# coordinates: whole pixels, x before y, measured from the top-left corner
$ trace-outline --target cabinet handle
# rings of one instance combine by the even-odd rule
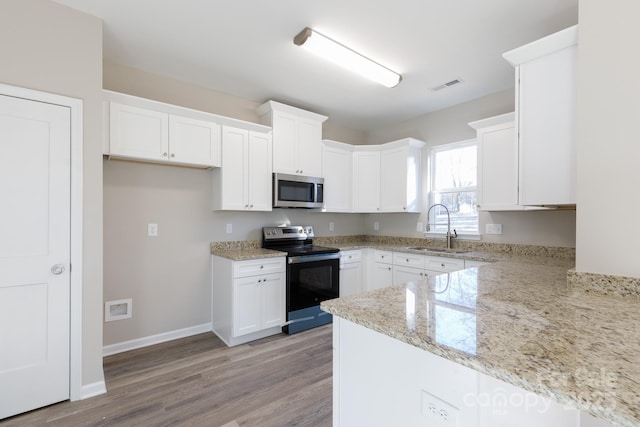
[[[168,155],[168,153],[167,152],[163,152],[162,155],[162,157],[167,157]]]

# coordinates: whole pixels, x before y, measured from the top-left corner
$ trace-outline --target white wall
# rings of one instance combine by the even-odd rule
[[[82,384],[87,385],[103,380],[102,361],[102,173],[101,139],[102,119],[101,109],[102,61],[102,26],[100,20],[77,11],[46,0],[3,0],[0,4],[0,55],[2,62],[0,69],[0,81],[4,83],[82,99],[84,103],[84,131],[83,224],[83,349]]]
[[[427,143],[423,153],[423,171],[427,171],[427,159],[430,147],[475,138],[476,134],[474,129],[467,125],[470,122],[514,111],[515,96],[513,90],[506,90],[400,123],[397,125],[370,132],[367,139],[368,143],[382,143],[405,137],[414,137]],[[576,211],[545,211],[543,212],[480,212],[479,217],[480,231],[483,241],[490,242],[569,247],[575,247],[576,231]],[[366,229],[370,234],[393,235],[412,237],[422,237],[422,233],[416,231],[417,222],[426,223],[427,192],[423,191],[423,214],[371,214],[366,220]],[[502,224],[503,235],[484,235],[485,224]],[[380,231],[374,232],[372,224],[376,221],[380,223]],[[428,177],[423,175],[423,189],[427,189]]]
[[[579,208],[577,218],[577,251],[576,270],[584,272],[640,277],[640,263],[638,259],[638,242],[640,238],[640,229],[637,225],[640,200],[638,196],[640,147],[638,143],[638,119],[640,115],[640,56],[638,52],[640,4],[637,0],[580,0],[579,9],[578,99],[578,169],[577,202]]]

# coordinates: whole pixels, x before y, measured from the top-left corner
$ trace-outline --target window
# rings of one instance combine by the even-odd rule
[[[455,229],[460,234],[478,234],[478,219],[476,186],[477,178],[477,148],[475,139],[462,142],[432,147],[430,157],[431,179],[431,190],[430,197],[431,207],[435,204],[443,204],[448,208],[451,219],[451,230]],[[432,209],[430,216],[427,220],[430,225],[430,232],[447,233],[447,211],[439,205]]]

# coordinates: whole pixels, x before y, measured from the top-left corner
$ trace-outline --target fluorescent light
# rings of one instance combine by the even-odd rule
[[[401,81],[402,77],[398,74],[339,43],[307,27],[298,34],[294,39],[294,44],[302,47],[334,63],[359,74],[364,77],[388,87],[394,87]]]

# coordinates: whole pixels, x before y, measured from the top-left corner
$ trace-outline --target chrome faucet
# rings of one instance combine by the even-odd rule
[[[453,235],[451,232],[451,228],[450,213],[447,207],[443,204],[433,204],[429,209],[427,213],[427,217],[426,232],[430,231],[429,215],[432,209],[437,206],[441,206],[446,210],[447,214],[447,223],[446,244],[446,248],[451,249],[451,239],[457,237],[457,233],[455,229],[453,231]],[[434,225],[438,225],[434,221]]]

